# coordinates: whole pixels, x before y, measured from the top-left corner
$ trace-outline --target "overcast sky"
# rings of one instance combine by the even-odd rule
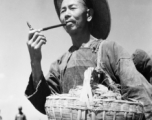
[[[28,32],[28,28],[25,21],[29,21],[31,25],[35,28],[39,28],[60,23],[56,14],[54,7],[53,0],[0,0],[0,107],[3,120],[10,120],[15,118],[15,114],[19,111],[17,109],[19,105],[23,105],[23,111],[26,115],[28,120],[47,120],[47,117],[38,112],[26,98],[24,92],[28,82],[29,75],[31,71],[29,55],[26,44]],[[136,49],[139,48],[143,49],[147,51],[152,50],[152,0],[108,0],[111,12],[112,23],[110,35],[107,39],[111,40],[116,41],[126,49],[127,49],[130,54]],[[45,46],[43,46],[42,52],[43,56],[42,63],[42,68],[45,75],[48,72],[50,64],[54,61],[65,52],[66,52],[71,45],[71,39],[62,27],[58,28],[44,32],[48,42]]]

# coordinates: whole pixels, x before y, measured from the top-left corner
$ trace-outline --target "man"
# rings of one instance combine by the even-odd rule
[[[22,111],[22,107],[20,106],[18,109],[19,113],[15,116],[15,120],[26,120],[26,116],[25,115]]]
[[[0,120],[2,120],[1,111],[0,109]]]
[[[60,20],[62,23],[66,23],[65,29],[70,36],[73,44],[71,48],[56,61],[51,65],[48,75],[45,78],[42,71],[41,62],[42,57],[41,52],[41,48],[43,44],[46,44],[46,38],[37,30],[30,28],[29,37],[27,43],[28,48],[30,55],[32,72],[30,78],[29,83],[25,92],[28,98],[35,107],[36,109],[45,114],[44,106],[46,99],[46,97],[53,93],[67,93],[70,89],[75,87],[78,85],[82,85],[84,77],[84,71],[89,67],[96,67],[97,63],[97,54],[99,46],[102,45],[101,52],[101,61],[98,63],[102,69],[103,69],[107,72],[114,82],[121,85],[121,91],[123,99],[134,99],[139,101],[144,104],[144,110],[146,119],[148,120],[152,119],[152,97],[151,95],[152,87],[142,75],[137,71],[130,55],[120,46],[114,42],[105,40],[109,34],[110,28],[110,13],[107,1],[105,0],[58,0],[54,0],[56,10]],[[97,82],[100,84],[103,81],[101,80]]]
[[[151,85],[152,83],[152,55],[151,57],[152,54],[150,53],[145,52],[144,50],[138,49],[136,50],[135,51],[132,55],[132,58],[135,65],[137,69],[147,80]]]

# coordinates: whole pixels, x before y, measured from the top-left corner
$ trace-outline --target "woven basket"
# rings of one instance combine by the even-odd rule
[[[90,107],[88,108],[85,102],[80,101],[79,99],[75,97],[71,97],[67,94],[63,94],[61,95],[55,95],[47,97],[46,103],[45,106],[46,113],[48,117],[49,120],[92,120],[142,120],[143,116],[143,107],[140,103],[136,102],[131,102],[122,100],[98,99],[93,100],[93,101],[94,102],[90,103]]]
[[[119,94],[113,92],[108,90],[108,92],[104,86],[100,85],[100,89],[94,89],[98,91],[98,92],[93,95],[92,92],[90,85],[91,76],[91,68],[84,73],[84,81],[82,89],[76,89],[76,91],[75,92],[73,88],[69,93],[70,94],[59,94],[48,96],[46,99],[45,109],[49,120],[142,120],[143,116],[143,108],[142,104],[137,101],[129,101],[121,100],[118,96]],[[104,93],[100,95],[99,94],[99,93]]]

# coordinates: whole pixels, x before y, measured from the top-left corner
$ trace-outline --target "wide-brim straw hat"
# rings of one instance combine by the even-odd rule
[[[94,14],[93,18],[89,24],[90,31],[93,36],[99,39],[106,39],[108,36],[110,31],[111,25],[111,19],[109,7],[107,0],[85,0],[87,5],[89,5],[89,8],[92,8],[94,10]],[[54,0],[54,3],[56,11],[58,15],[59,18],[60,12],[60,8],[63,0]]]

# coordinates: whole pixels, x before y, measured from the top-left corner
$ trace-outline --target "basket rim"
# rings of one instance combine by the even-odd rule
[[[101,99],[95,98],[97,99],[92,99],[94,100],[90,103],[97,102],[106,102],[121,103],[125,103],[123,104],[127,103],[126,104],[138,105],[143,106],[143,104],[141,102],[137,101],[132,101],[124,100],[110,99],[105,98],[107,99]],[[81,102],[80,98],[76,97],[69,96],[68,94],[61,94],[57,95],[51,95],[45,98],[48,100],[49,99],[53,99],[51,100],[56,99],[54,100],[58,99],[62,99],[61,100],[65,99],[69,100],[67,99],[71,100],[75,100],[73,99],[78,100]]]
[[[77,97],[73,97],[67,94],[58,94],[60,95],[56,94],[58,95],[51,95],[46,97],[46,99],[54,99],[52,98],[59,99],[75,99],[79,100],[79,98]],[[65,95],[65,96],[64,97],[64,95]]]

